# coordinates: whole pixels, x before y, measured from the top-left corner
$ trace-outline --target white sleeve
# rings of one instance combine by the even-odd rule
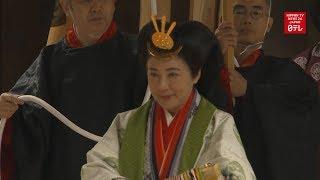
[[[119,115],[117,115],[107,132],[103,137],[101,141],[94,146],[87,154],[87,163],[82,167],[81,174],[81,180],[102,180],[121,179],[125,179],[124,177],[120,176],[119,171],[119,162],[118,164],[119,156],[119,142],[121,137],[119,137],[120,124],[120,119],[121,119]]]
[[[233,118],[230,114],[217,110],[215,114],[215,118],[209,126],[210,126],[207,131],[210,131],[205,138],[204,141],[207,145],[202,149],[202,154],[200,158],[203,164],[209,162],[214,164],[218,164],[221,170],[223,175],[228,175],[230,179],[249,180],[255,180],[256,178],[249,162],[247,159],[242,143]]]

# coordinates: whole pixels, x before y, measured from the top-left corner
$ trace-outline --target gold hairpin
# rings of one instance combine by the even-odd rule
[[[170,50],[173,48],[174,44],[174,42],[170,35],[176,25],[176,22],[173,22],[170,26],[167,32],[165,32],[166,16],[163,16],[161,19],[161,30],[159,33],[159,29],[156,21],[155,16],[151,16],[152,21],[155,29],[156,31],[152,36],[152,42],[154,46],[160,49],[169,50]]]

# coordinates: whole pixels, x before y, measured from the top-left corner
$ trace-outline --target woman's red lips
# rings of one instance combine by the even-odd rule
[[[159,97],[161,97],[161,98],[166,100],[170,99],[173,95],[164,95]]]

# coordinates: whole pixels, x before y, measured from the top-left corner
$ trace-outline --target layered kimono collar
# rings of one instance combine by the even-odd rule
[[[240,67],[246,67],[254,65],[257,61],[262,53],[263,52],[259,49],[256,50],[252,53],[240,63]]]
[[[169,127],[166,127],[166,118],[164,113],[164,109],[156,102],[155,115],[154,138],[154,148],[156,160],[156,165],[158,172],[158,176],[161,180],[167,177],[177,148],[177,146],[180,140],[181,134],[189,113],[191,110],[191,105],[195,103],[195,89],[190,94],[188,99],[182,108],[178,111]]]
[[[155,110],[156,102],[151,100],[137,109],[128,121],[127,127],[122,139],[121,148],[119,154],[119,171],[121,175],[130,179],[159,179],[158,175],[153,143],[154,143]],[[203,147],[203,140],[216,108],[208,101],[200,96],[198,92],[195,89],[195,94],[193,98],[183,127],[171,161],[170,162],[168,173],[169,176],[175,176],[193,168],[194,167],[202,147]],[[193,151],[189,151],[191,147]]]
[[[80,41],[77,36],[76,30],[75,30],[73,26],[67,33],[66,36],[66,40],[69,47],[74,48],[79,48],[83,47],[83,45]],[[95,44],[97,44],[101,43],[110,39],[116,34],[117,30],[117,26],[115,22],[116,21],[112,21],[105,33],[104,32],[100,38],[99,38]]]

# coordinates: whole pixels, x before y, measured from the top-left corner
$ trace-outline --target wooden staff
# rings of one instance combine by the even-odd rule
[[[222,21],[227,21],[233,23],[233,0],[221,0],[222,4]],[[229,71],[234,70],[234,48],[232,47],[228,47],[225,56],[224,54],[224,59],[225,65],[228,70]]]

